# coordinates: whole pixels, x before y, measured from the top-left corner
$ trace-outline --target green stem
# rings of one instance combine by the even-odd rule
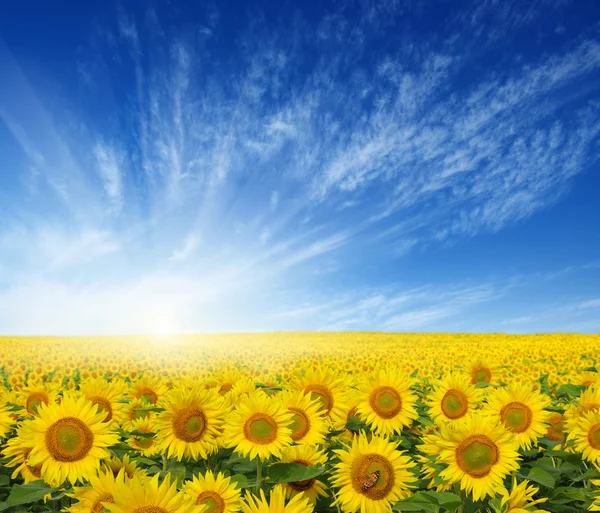
[[[163,472],[165,472],[166,473],[168,465],[168,460],[166,454],[163,454],[162,456],[163,468]]]
[[[258,497],[261,485],[262,477],[262,462],[260,458],[261,457],[257,457],[257,475],[256,490],[256,494]]]
[[[332,490],[332,493],[334,497],[334,503],[336,507],[337,512],[340,513],[341,513],[341,510],[339,505],[338,498],[335,492],[335,491]]]

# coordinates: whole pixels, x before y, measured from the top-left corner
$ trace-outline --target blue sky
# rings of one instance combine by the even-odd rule
[[[572,0],[374,1],[322,2],[62,2],[60,8],[45,2],[2,2],[0,14],[0,332],[8,334],[85,334],[289,330],[351,330],[513,332],[600,332],[600,2]]]

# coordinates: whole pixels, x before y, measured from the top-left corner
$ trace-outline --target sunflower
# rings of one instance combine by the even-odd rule
[[[89,481],[89,485],[81,487],[74,487],[72,493],[67,493],[68,496],[78,501],[64,511],[70,513],[98,513],[104,511],[104,507],[102,503],[114,503],[114,499],[112,494],[117,483],[124,483],[127,479],[123,471],[114,476],[113,472],[105,470],[96,475],[90,476]]]
[[[320,411],[320,404],[316,399],[312,399],[310,395],[306,395],[301,391],[291,392],[287,391],[282,393],[282,400],[284,405],[292,415],[291,434],[292,440],[297,444],[301,444],[314,445],[324,443],[327,430],[327,424],[322,411]]]
[[[600,411],[594,410],[583,414],[577,426],[573,431],[569,433],[568,439],[574,440],[574,447],[577,451],[581,452],[584,458],[589,461],[596,464],[600,464]]]
[[[470,363],[466,369],[472,384],[475,385],[479,383],[485,383],[492,384],[496,381],[497,366],[491,364],[480,358],[475,358]]]
[[[589,510],[592,511],[600,511],[600,493],[599,493],[594,497],[594,502],[590,505]],[[591,480],[591,483],[596,486],[600,488],[600,480]]]
[[[226,426],[224,435],[226,444],[230,447],[235,447],[235,452],[254,459],[257,455],[261,459],[266,459],[272,456],[281,457],[281,449],[292,443],[290,424],[292,423],[293,414],[288,411],[280,400],[271,398],[262,393],[256,393],[249,397],[231,415]]]
[[[360,401],[357,407],[357,412],[371,427],[374,432],[383,435],[390,435],[400,432],[403,427],[411,424],[418,416],[415,407],[417,397],[410,389],[412,381],[395,370],[379,370],[376,374],[372,375],[366,384],[361,387]]]
[[[453,485],[441,479],[439,475],[440,470],[438,465],[436,465],[439,454],[444,445],[443,440],[438,432],[435,432],[423,435],[421,439],[423,443],[418,446],[418,450],[424,454],[415,456],[421,466],[421,474],[425,480],[429,480],[427,488],[435,488],[437,492],[442,492],[450,490]]]
[[[331,481],[333,485],[340,488],[338,492],[336,502],[341,504],[344,511],[353,512],[358,510],[362,513],[382,513],[390,511],[390,505],[410,495],[409,489],[417,478],[409,471],[415,465],[409,457],[396,449],[397,444],[378,436],[373,436],[369,442],[363,432],[353,440],[351,447],[347,450],[334,450],[341,460],[335,467],[335,473]],[[370,477],[373,482],[373,476],[377,476],[374,483],[366,489],[365,483]]]
[[[109,459],[105,460],[102,465],[102,468],[108,471],[111,471],[115,477],[122,471],[124,474],[126,479],[131,479],[136,476],[141,478],[147,476],[147,470],[137,467],[136,461],[131,461],[129,455],[125,454],[122,459],[117,456],[113,456]]]
[[[122,412],[122,417],[121,424],[123,428],[130,429],[133,422],[140,419],[145,419],[147,420],[156,418],[157,414],[155,412],[143,409],[148,407],[148,403],[140,399],[135,399],[127,403],[126,403]]]
[[[0,441],[4,438],[12,431],[12,427],[14,423],[14,419],[12,415],[10,410],[6,404],[0,402]]]
[[[564,437],[564,418],[563,414],[556,412],[551,412],[548,418],[548,426],[547,431],[545,436],[550,439],[554,441],[561,441]]]
[[[585,387],[596,386],[600,383],[600,375],[596,372],[585,371],[580,375],[576,377],[576,383],[585,386]]]
[[[245,501],[242,504],[242,513],[312,513],[314,509],[308,498],[298,495],[294,497],[285,505],[285,496],[282,489],[273,489],[269,500],[267,500],[263,490],[260,490],[260,499],[254,495],[249,493],[244,497]]]
[[[18,404],[24,407],[28,415],[33,416],[37,415],[37,411],[41,405],[46,405],[54,403],[58,397],[58,385],[53,386],[48,384],[36,383],[35,384],[31,384],[27,387],[20,390],[18,394]]]
[[[495,424],[480,413],[468,415],[464,421],[455,423],[449,426],[442,426],[441,433],[444,445],[437,460],[449,466],[439,474],[442,478],[452,484],[460,482],[460,488],[472,494],[474,500],[484,499],[487,495],[493,496],[501,491],[503,487],[503,479],[509,473],[518,469],[518,445],[513,436],[502,424]]]
[[[97,407],[84,397],[76,398],[66,394],[60,404],[41,405],[37,411],[37,417],[24,423],[22,427],[22,438],[25,445],[33,448],[28,458],[28,464],[34,466],[41,465],[41,471],[44,481],[51,485],[58,486],[66,479],[73,483],[86,479],[95,473],[101,459],[108,457],[107,447],[118,443],[118,436],[111,431],[108,424],[104,422],[105,412],[98,412]]]
[[[565,412],[565,423],[567,431],[570,432],[576,428],[580,418],[585,414],[591,411],[596,411],[600,410],[600,386],[591,386],[580,394],[577,402],[577,406],[570,406]]]
[[[132,398],[141,400],[154,405],[157,403],[168,390],[166,384],[159,378],[155,376],[144,376],[131,385],[130,394]]]
[[[525,385],[517,385],[496,389],[490,392],[487,399],[487,404],[483,411],[484,415],[489,416],[496,423],[502,423],[514,436],[520,447],[529,450],[532,445],[536,445],[538,438],[544,436],[547,431],[547,425],[550,414],[544,410],[551,403],[549,398]]]
[[[33,466],[28,463],[28,459],[33,447],[25,445],[18,431],[16,435],[8,440],[2,454],[6,458],[12,458],[6,464],[7,467],[16,467],[11,476],[12,480],[21,475],[25,483],[42,479],[41,470],[41,464]]]
[[[297,377],[292,387],[297,390],[302,390],[306,395],[310,395],[312,399],[316,399],[320,405],[320,411],[323,411],[327,419],[334,423],[343,418],[346,408],[344,402],[346,387],[344,381],[337,373],[330,369],[322,367],[315,369],[308,369],[305,374]]]
[[[338,437],[345,442],[351,442],[360,432],[360,430],[351,429],[350,427],[346,427],[349,421],[352,417],[356,417],[359,422],[364,424],[364,421],[357,412],[357,407],[361,400],[360,393],[359,395],[355,389],[350,389],[345,394],[345,402],[346,410],[342,418],[331,426],[335,430],[341,430],[344,432]]]
[[[523,480],[518,486],[515,475],[512,479],[512,488],[509,494],[507,489],[500,490],[501,500],[501,506],[506,513],[544,513],[544,510],[534,509],[530,509],[535,506],[548,500],[547,498],[533,500],[533,496],[538,492],[539,488],[529,485],[529,480]]]
[[[226,477],[220,472],[216,476],[209,469],[204,476],[200,475],[194,476],[192,480],[186,482],[183,491],[189,501],[195,505],[202,505],[206,506],[205,513],[233,513],[239,511],[241,506],[241,496],[236,484],[231,482],[230,477]]]
[[[168,457],[175,457],[179,462],[184,457],[199,458],[206,459],[208,455],[217,449],[217,439],[221,434],[219,428],[223,425],[225,411],[222,407],[223,400],[211,390],[196,390],[174,389],[165,398],[165,411],[160,413],[156,421],[157,432],[156,437],[160,450],[166,453]]]
[[[132,435],[127,438],[127,444],[138,450],[141,456],[148,457],[153,456],[159,452],[158,444],[156,442],[156,437],[155,434],[151,436]],[[156,433],[155,421],[147,419],[139,419],[131,423],[130,432],[151,433]]]
[[[323,451],[319,451],[316,447],[312,447],[307,445],[298,445],[294,446],[286,447],[282,452],[281,462],[288,463],[296,463],[308,467],[316,465],[325,465],[327,458]],[[308,497],[311,503],[315,504],[318,496],[327,496],[326,485],[322,482],[314,478],[306,480],[286,483],[276,486],[284,489],[286,498],[291,498],[299,494]]]
[[[459,373],[448,373],[440,380],[428,399],[429,412],[432,418],[437,421],[441,421],[454,422],[468,414],[474,411],[479,403],[480,396],[479,392],[463,374]]]
[[[220,372],[214,379],[215,387],[219,395],[224,395],[230,392],[234,387],[238,381],[244,378],[244,376],[238,370],[234,369],[228,369]]]
[[[141,478],[137,476],[128,482],[116,484],[112,492],[114,502],[102,502],[103,507],[112,513],[205,513],[206,506],[193,504],[185,499],[184,493],[177,491],[176,482],[171,483],[171,478],[168,474],[159,486],[159,475],[157,474],[150,479]]]
[[[256,386],[254,380],[249,378],[240,378],[233,386],[228,392],[219,394],[224,397],[226,404],[233,407],[238,402],[243,398],[247,397],[256,391]]]
[[[125,404],[120,402],[126,391],[126,386],[121,382],[113,380],[110,384],[103,379],[90,379],[80,384],[80,390],[85,397],[98,407],[98,411],[106,411],[105,422],[121,422]]]

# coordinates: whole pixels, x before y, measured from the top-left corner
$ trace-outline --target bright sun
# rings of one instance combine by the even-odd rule
[[[156,320],[152,331],[155,336],[159,338],[166,338],[171,337],[174,333],[174,328],[173,324],[171,320],[166,318],[160,318]]]

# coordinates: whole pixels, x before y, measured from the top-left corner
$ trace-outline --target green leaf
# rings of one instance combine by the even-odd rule
[[[346,429],[356,432],[360,431],[360,429],[365,426],[364,425],[357,416],[351,416],[348,420],[345,426]]]
[[[130,437],[131,436],[134,436],[146,438],[151,438],[155,436],[157,434],[153,432],[143,432],[136,430],[133,431],[129,432]]]
[[[475,384],[475,388],[479,389],[483,388],[491,387],[495,386],[490,383],[482,382],[477,382],[479,383]]]
[[[581,475],[573,479],[573,482],[577,482],[586,480],[595,479],[593,480],[600,479],[600,471],[594,468],[590,468],[592,469],[589,469]]]
[[[407,512],[414,512],[439,513],[439,506],[435,504],[419,503],[415,503],[406,501],[402,501],[395,504],[392,508],[394,511]]]
[[[158,407],[154,406],[151,406],[147,407],[139,407],[132,409],[135,411],[144,411],[157,412],[159,413],[165,411],[165,409],[163,408]]]
[[[439,492],[428,492],[432,495],[434,495],[437,500],[439,505],[443,508],[449,511],[454,512],[461,506],[463,502],[461,498],[457,495],[453,493],[449,492],[437,493]]]
[[[123,442],[120,442],[110,447],[112,450],[119,451],[136,451],[136,449]]]
[[[295,463],[283,463],[279,462],[269,466],[267,474],[272,483],[282,483],[304,481],[323,474],[325,470],[323,466],[307,466]]]
[[[432,513],[437,513],[439,510],[439,506],[438,499],[430,492],[421,492],[419,491],[410,497],[395,504],[392,509],[396,511],[418,511]]]
[[[598,371],[596,367],[594,366],[590,367],[588,367],[579,369],[579,371],[585,372],[585,371],[589,372],[593,372],[598,373]]]
[[[152,466],[157,464],[157,462],[151,459],[143,457],[136,457],[135,460],[137,462]]]
[[[578,397],[580,394],[586,387],[582,385],[566,384],[562,384],[559,388],[556,393],[556,398],[567,397]]]
[[[10,481],[10,479],[8,475],[0,475],[0,486],[4,486],[9,485]]]
[[[549,488],[553,488],[555,485],[555,480],[551,474],[545,470],[537,467],[532,468],[527,476],[528,480],[535,482]]]
[[[233,484],[237,484],[238,489],[245,489],[249,488],[248,480],[246,476],[242,474],[234,474],[234,475],[230,477],[230,482]]]
[[[46,494],[50,494],[58,490],[49,486],[41,480],[36,480],[25,485],[15,486],[12,488],[7,500],[0,508],[4,509],[18,505],[29,504],[42,499]]]
[[[573,453],[569,453],[565,451],[555,450],[546,450],[544,453],[546,456],[555,457],[563,460],[578,466],[581,466],[582,460],[580,454]]]

